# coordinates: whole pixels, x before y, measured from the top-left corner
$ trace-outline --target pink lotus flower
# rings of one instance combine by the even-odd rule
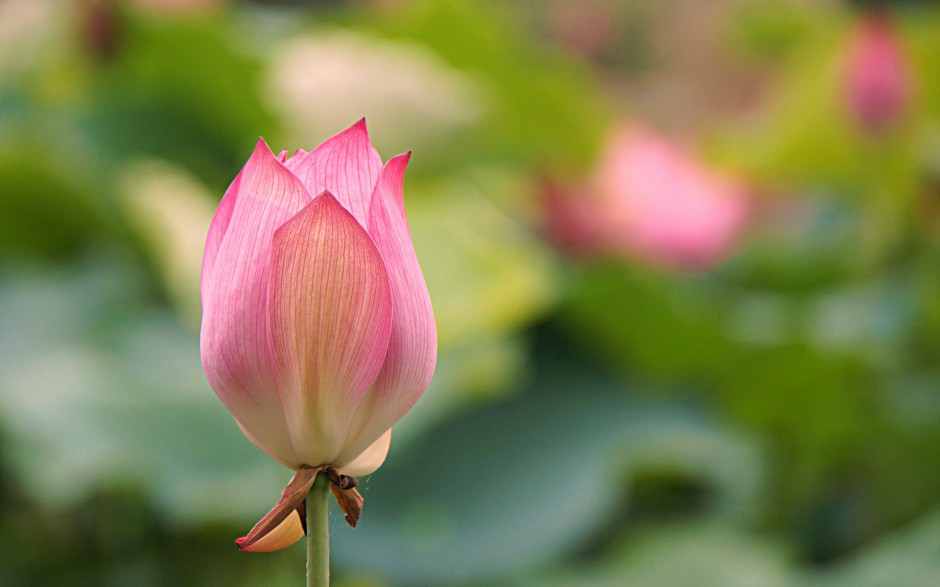
[[[418,400],[430,381],[436,361],[436,330],[428,291],[414,251],[403,203],[402,181],[410,153],[394,157],[384,165],[373,148],[363,120],[311,151],[274,156],[262,139],[220,203],[207,235],[201,282],[202,305],[201,358],[210,385],[251,442],[286,467],[299,471],[280,503],[239,545],[246,550],[273,550],[291,544],[302,536],[299,509],[316,469],[353,476],[370,473],[381,465],[388,451],[391,428]]]
[[[672,268],[701,268],[718,262],[730,251],[748,216],[750,203],[744,186],[736,180],[709,169],[666,139],[646,129],[623,127],[615,131],[604,147],[600,161],[588,185],[575,195],[565,195],[554,189],[547,193],[544,201],[548,230],[560,244],[577,252],[605,253],[625,256]]]
[[[852,32],[847,48],[844,74],[847,99],[853,115],[862,128],[874,133],[882,132],[896,122],[910,102],[912,91],[912,75],[907,57],[904,53],[893,25],[887,17],[876,12],[861,19]]]

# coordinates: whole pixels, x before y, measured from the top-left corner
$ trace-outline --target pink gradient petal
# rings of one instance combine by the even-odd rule
[[[230,223],[242,177],[241,171],[233,181],[222,198],[210,224],[207,236],[203,259],[200,284],[200,294],[204,304],[209,295],[208,289],[210,285],[217,257],[227,230]]]
[[[373,189],[382,166],[382,160],[371,144],[364,118],[354,125],[329,139],[308,154],[299,152],[285,163],[305,185],[309,193],[316,194],[328,191],[354,216],[361,226],[367,226]]]
[[[297,455],[305,465],[331,464],[342,448],[352,415],[374,381],[386,355],[392,323],[392,300],[388,277],[379,252],[366,232],[329,192],[324,192],[275,233],[268,303],[271,343],[290,436]]]
[[[382,170],[375,188],[370,214],[369,233],[381,254],[388,273],[394,310],[387,356],[373,388],[356,413],[357,435],[351,435],[345,449],[336,462],[340,467],[352,461],[405,414],[423,394],[434,372],[437,350],[436,326],[428,291],[414,248],[405,211],[402,189],[404,174],[410,157],[410,153],[392,158]]]
[[[277,161],[263,140],[259,140],[255,150],[227,194],[211,228],[203,277],[203,317],[200,338],[202,363],[211,387],[254,444],[280,462],[289,466],[298,463],[284,424],[283,408],[277,391],[268,343],[266,318],[267,284],[270,273],[271,242],[275,230],[310,202],[310,196],[296,177]]]
[[[362,453],[342,469],[343,474],[355,477],[370,474],[379,468],[384,462],[389,451],[392,432],[391,427],[377,440]]]

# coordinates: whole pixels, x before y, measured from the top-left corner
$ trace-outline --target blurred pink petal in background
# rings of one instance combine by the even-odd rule
[[[543,197],[543,211],[548,232],[560,246],[576,252],[620,255],[671,269],[702,269],[718,263],[729,254],[749,215],[750,203],[745,186],[738,180],[708,168],[678,146],[648,129],[626,126],[615,130],[604,147],[600,160],[586,187],[568,196],[557,186],[548,186]]]
[[[893,23],[884,14],[872,13],[859,19],[852,30],[846,53],[844,87],[852,114],[861,128],[874,133],[881,132],[896,122],[910,103],[912,92],[912,75],[907,57],[904,52]]]

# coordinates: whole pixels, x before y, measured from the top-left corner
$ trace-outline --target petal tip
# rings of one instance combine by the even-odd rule
[[[371,138],[367,126],[366,118],[362,117],[345,131],[353,135],[358,135],[366,140],[371,147]]]
[[[342,207],[336,198],[330,190],[324,190],[318,194],[314,201],[319,201],[322,197],[324,200],[323,204],[333,204],[338,205]]]
[[[382,174],[386,174],[391,173],[397,175],[403,175],[409,163],[412,153],[411,151],[407,151],[391,158],[386,162],[382,172]]]
[[[391,158],[386,164],[383,173],[389,173],[388,179],[396,178],[393,181],[399,185],[403,182],[405,172],[409,163],[412,152],[408,151]]]
[[[253,159],[257,156],[264,156],[269,157],[273,159],[277,158],[272,151],[269,146],[263,138],[259,136],[258,140],[250,158]]]

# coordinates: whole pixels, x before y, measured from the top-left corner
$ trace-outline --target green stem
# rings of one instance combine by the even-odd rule
[[[329,567],[329,500],[328,502],[330,480],[327,474],[321,471],[318,475],[306,499],[307,535],[307,587],[328,587],[330,574]]]

